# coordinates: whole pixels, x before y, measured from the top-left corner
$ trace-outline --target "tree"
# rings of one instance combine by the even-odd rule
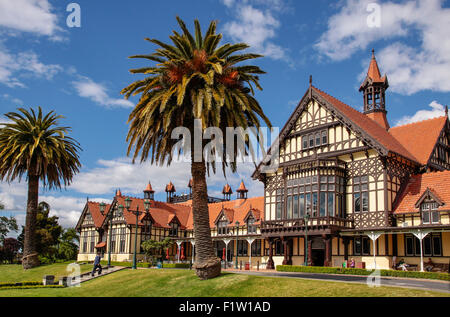
[[[77,231],[73,228],[69,228],[62,231],[60,236],[58,246],[58,258],[65,260],[72,260],[76,259],[78,252],[78,246],[76,243],[77,240],[79,243],[79,237]]]
[[[58,120],[63,118],[52,111],[44,116],[39,106],[37,115],[33,109],[28,110],[19,107],[17,112],[10,112],[4,115],[12,122],[4,124],[4,127],[0,129],[0,180],[12,181],[16,179],[20,181],[25,174],[28,182],[28,192],[22,265],[25,270],[39,265],[37,249],[36,224],[39,190],[39,182],[41,181],[44,187],[51,189],[69,185],[81,166],[77,152],[81,149],[78,142],[67,135],[71,128],[57,126]]]
[[[20,243],[14,238],[7,238],[3,240],[3,246],[1,247],[2,259],[7,261],[7,263],[14,263],[14,259],[16,256],[20,248]]]
[[[18,231],[18,227],[16,219],[13,217],[8,218],[4,216],[0,216],[0,242],[3,242],[5,238],[11,230],[16,232]],[[2,210],[6,207],[1,203],[0,204],[0,210]]]
[[[49,217],[50,209],[50,205],[45,202],[39,202],[38,207],[36,218],[36,251],[41,257],[45,257],[49,261],[53,261],[58,254],[58,245],[60,236],[64,229],[59,225],[58,220],[59,218],[56,216]],[[18,239],[18,240],[23,243],[26,232],[26,228],[22,226],[22,232]]]
[[[164,250],[171,247],[174,243],[172,239],[168,237],[161,241],[151,240],[147,240],[143,242],[141,246],[146,256],[152,258],[153,261],[153,256],[158,255],[163,255]]]
[[[145,39],[159,46],[155,53],[148,55],[135,55],[130,58],[142,58],[159,64],[130,71],[135,74],[144,74],[146,77],[131,84],[121,91],[127,99],[132,95],[140,95],[140,99],[127,120],[130,125],[127,137],[128,147],[128,156],[134,149],[133,163],[141,152],[141,163],[147,160],[150,154],[152,164],[170,165],[175,154],[187,154],[181,149],[177,150],[175,146],[180,140],[172,139],[172,132],[179,127],[187,127],[191,136],[190,145],[194,144],[194,136],[195,124],[199,122],[202,132],[211,127],[217,127],[224,131],[227,127],[236,128],[260,127],[259,116],[270,127],[270,122],[255,98],[253,85],[262,91],[257,74],[265,74],[259,67],[249,65],[237,66],[238,63],[261,57],[255,54],[234,54],[250,47],[244,43],[218,46],[222,38],[222,34],[216,34],[216,22],[211,22],[206,33],[202,34],[199,22],[195,19],[195,36],[191,34],[182,20],[177,16],[178,23],[182,30],[182,35],[175,31],[170,38],[174,45],[167,44],[155,39]],[[219,276],[221,268],[220,260],[215,256],[209,224],[206,176],[206,167],[215,171],[215,161],[210,158],[219,153],[213,153],[205,160],[203,153],[205,143],[202,139],[202,149],[191,147],[191,172],[193,180],[193,201],[194,229],[196,250],[195,271],[202,280]],[[224,173],[227,166],[236,172],[236,157],[246,152],[234,147],[230,157],[227,157],[227,143],[222,141],[222,169]]]

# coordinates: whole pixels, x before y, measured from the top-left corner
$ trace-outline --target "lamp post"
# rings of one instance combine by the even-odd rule
[[[308,266],[308,238],[307,233],[308,229],[308,225],[310,217],[310,214],[308,213],[306,213],[304,217],[305,223],[305,266]]]
[[[236,221],[236,250],[236,256],[235,265],[235,269],[238,269],[238,243],[239,227],[239,223],[240,225],[239,221]]]
[[[109,223],[110,221],[109,236],[108,261],[108,267],[112,266],[111,265],[111,247],[112,231],[112,227],[113,211],[110,211],[112,212],[108,215]],[[99,206],[100,206],[100,212],[103,214],[105,210],[106,204],[102,202]]]
[[[131,210],[131,199],[128,197],[125,201],[125,206],[129,212],[133,213],[136,217],[135,234],[135,240],[133,260],[133,264],[132,269],[136,269],[137,267],[137,245],[138,225],[138,218],[140,214],[143,214],[148,212],[150,203],[147,199],[144,200],[144,204],[145,212],[143,212],[139,211],[139,205],[136,206],[136,210]]]

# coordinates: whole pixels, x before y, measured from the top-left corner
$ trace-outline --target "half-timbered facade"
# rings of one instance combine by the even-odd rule
[[[279,140],[278,169],[263,173],[258,166],[252,177],[264,183],[264,197],[249,198],[243,181],[236,190],[236,200],[230,200],[233,192],[228,184],[223,189],[223,199],[209,197],[210,226],[216,254],[230,266],[236,265],[237,260],[272,270],[278,264],[291,265],[341,266],[352,258],[358,267],[391,269],[402,259],[413,267],[424,269],[423,263],[430,258],[435,268],[448,271],[450,256],[450,156],[449,146],[450,126],[447,112],[441,117],[391,128],[388,121],[386,92],[389,87],[387,76],[382,77],[373,53],[367,75],[360,87],[364,106],[362,113],[312,85],[312,79],[306,92],[280,133]],[[150,183],[144,191],[144,198],[124,197],[119,190],[110,204],[87,202],[77,227],[80,233],[80,247],[79,260],[93,260],[96,251],[111,252],[113,261],[131,261],[134,253],[134,238],[136,234],[136,216],[132,212],[139,209],[137,237],[138,260],[145,258],[139,245],[147,239],[160,240],[170,236],[177,243],[163,257],[172,260],[191,260],[195,254],[191,194],[177,196],[174,184],[166,185],[167,202],[156,202]]]
[[[403,253],[403,241],[417,237],[435,242],[441,252],[430,253],[430,243],[425,256],[435,256],[432,260],[448,266],[450,258],[450,229],[446,212],[450,200],[437,202],[424,197],[425,204],[417,203],[414,208],[398,213],[397,209],[401,204],[410,181],[424,173],[426,179],[438,178],[436,171],[449,171],[449,124],[447,112],[442,117],[397,127],[390,128],[386,114],[386,91],[389,86],[387,76],[382,77],[373,53],[367,76],[360,88],[364,103],[363,112],[358,111],[312,85],[312,80],[304,96],[280,133],[279,142],[279,168],[268,173],[260,173],[258,168],[252,176],[264,183],[264,220],[261,224],[261,235],[270,243],[268,269],[281,264],[340,266],[351,257],[362,267],[393,268],[398,257],[407,257],[411,252],[410,244],[405,244],[407,253]],[[274,251],[277,243],[283,243],[284,257],[276,257]],[[414,256],[407,259],[414,265],[421,265],[416,246]],[[402,217],[417,219],[412,227],[407,227]],[[419,192],[427,197],[432,197],[430,188],[427,193]]]

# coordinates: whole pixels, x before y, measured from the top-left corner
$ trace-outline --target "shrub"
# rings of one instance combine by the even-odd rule
[[[190,264],[188,263],[166,263],[162,262],[162,268],[189,268],[190,266]]]
[[[20,282],[16,283],[12,282],[8,282],[4,283],[0,283],[0,288],[6,287],[17,286],[34,286],[43,285],[43,283],[41,282]]]
[[[375,270],[355,269],[351,268],[329,267],[321,267],[301,266],[279,265],[276,268],[277,271],[282,272],[293,272],[316,273],[337,274],[360,275],[368,275],[372,274]],[[405,271],[385,270],[380,270],[380,275],[383,276],[401,277],[410,278],[415,278],[434,279],[441,280],[450,281],[450,274],[446,273],[426,272]]]

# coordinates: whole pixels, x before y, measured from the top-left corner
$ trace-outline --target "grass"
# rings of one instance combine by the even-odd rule
[[[66,276],[70,275],[72,273],[67,271],[68,263],[57,263],[59,264],[44,265],[31,269],[27,270],[23,270],[22,265],[0,265],[0,283],[11,282],[24,282],[41,281],[45,275],[55,275],[55,280],[59,280],[59,277]],[[81,273],[87,272],[92,270],[93,266],[90,264],[85,265],[80,265]]]
[[[127,269],[86,282],[79,287],[60,289],[35,289],[13,290],[0,290],[0,297],[49,297],[142,297],[312,297],[316,296],[345,297],[421,297],[450,296],[443,293],[402,288],[385,287],[371,288],[363,284],[318,281],[254,276],[229,273],[224,273],[218,278],[206,281],[199,280],[193,271],[185,270],[144,269],[132,270]]]

